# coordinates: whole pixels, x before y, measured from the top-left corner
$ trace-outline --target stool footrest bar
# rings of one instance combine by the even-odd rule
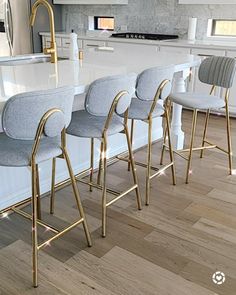
[[[135,164],[142,167],[147,168],[147,164],[141,162],[135,161]],[[130,162],[129,159],[123,157],[117,156],[117,159],[122,160],[120,161]],[[159,171],[159,168],[152,166],[151,165],[151,169],[155,171]]]
[[[197,147],[192,149],[192,151],[199,151],[207,149],[211,149],[216,148],[218,147],[215,145],[209,145],[211,146]],[[184,149],[179,151],[181,153],[189,152],[191,150],[189,149]]]
[[[37,249],[39,250],[46,246],[50,244],[50,242],[51,242],[59,238],[77,226],[83,222],[84,222],[84,218],[81,218],[81,219],[74,223],[69,226],[63,230],[59,232],[55,235],[38,246]]]
[[[55,233],[59,233],[59,230],[52,226],[46,223],[41,220],[38,219],[37,221],[37,225],[38,224],[43,227]],[[24,211],[21,210],[13,207],[12,210],[14,212],[18,214],[27,219],[32,220],[32,216]]]
[[[104,189],[101,187],[103,186],[92,182],[88,182],[82,179],[77,179],[77,181],[82,183],[93,187],[100,190]],[[107,192],[114,195],[120,195],[120,192],[117,191],[112,189],[107,188]]]
[[[166,165],[160,169],[159,170],[159,171],[154,174],[150,176],[150,179],[152,179],[160,175],[167,169],[174,165],[173,161],[172,163],[171,163],[167,165]]]
[[[223,152],[228,154],[229,152],[226,150],[216,145],[215,144],[215,148],[218,149]],[[214,145],[212,143],[206,140],[204,142],[210,145]]]
[[[107,207],[111,205],[126,195],[137,188],[139,186],[135,185],[133,186],[129,189],[122,193],[118,196],[106,204],[106,208]]]

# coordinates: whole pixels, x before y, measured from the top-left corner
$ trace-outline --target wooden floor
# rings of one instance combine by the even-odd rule
[[[131,194],[114,205],[108,210],[108,231],[107,238],[101,238],[101,202],[100,191],[88,192],[88,187],[78,184],[92,234],[94,244],[92,248],[87,248],[82,228],[75,229],[40,252],[39,259],[39,272],[40,286],[36,289],[31,288],[31,261],[30,232],[31,226],[29,222],[14,214],[0,221],[0,294],[9,295],[13,294],[22,295],[34,294],[53,295],[69,294],[82,295],[90,294],[149,295],[211,295],[215,294],[236,295],[236,176],[228,176],[227,157],[218,151],[207,151],[205,159],[199,160],[199,153],[194,154],[192,179],[189,185],[184,184],[185,168],[186,163],[176,156],[178,183],[175,187],[171,185],[169,170],[165,175],[153,180],[150,206],[137,211],[134,194]],[[43,218],[57,226],[63,227],[78,217],[70,186],[57,193],[55,216],[53,219],[48,213],[49,201],[47,197],[42,200]],[[109,179],[110,186],[121,190],[127,187],[131,180],[124,163],[119,162],[109,167],[110,174]],[[226,141],[225,120],[221,117],[213,117],[209,128],[210,138],[223,146]],[[213,284],[212,275],[217,271],[225,272],[226,280],[223,285]],[[144,168],[138,168],[138,173],[142,195],[144,195],[145,172]],[[184,112],[184,131],[189,135],[191,113]],[[153,162],[158,163],[161,145],[157,142],[154,146]],[[232,120],[233,145],[236,150],[236,120]],[[146,151],[142,149],[134,156],[138,159],[145,159]],[[40,239],[48,237],[50,233],[40,230]],[[203,115],[199,115],[199,126],[203,126]],[[201,133],[199,127],[197,141],[199,142]]]

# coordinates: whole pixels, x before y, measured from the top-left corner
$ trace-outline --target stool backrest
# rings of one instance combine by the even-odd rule
[[[6,135],[14,139],[29,140],[33,140],[35,137],[39,122],[44,115],[51,109],[58,109],[62,111],[53,114],[48,120],[45,126],[44,134],[47,136],[52,137],[60,135],[63,128],[68,126],[71,120],[72,107],[74,98],[74,87],[63,87],[44,91],[37,91],[18,94],[10,98],[6,103],[3,110],[2,119],[2,125]]]
[[[161,83],[165,80],[170,80],[171,83],[168,83],[164,89],[162,94],[160,98],[164,100],[170,95],[172,86],[172,82],[174,73],[174,66],[172,65],[170,66],[160,67],[156,67],[145,70],[138,76],[136,88],[136,95],[138,99],[148,101],[153,101],[156,94],[157,90]]]
[[[234,58],[218,56],[214,56],[204,59],[200,65],[199,72],[199,80],[204,83],[221,87],[226,88],[230,88],[232,87],[235,74],[236,66],[236,61]]]
[[[120,100],[117,106],[116,112],[120,114],[125,112],[130,105],[132,96],[135,92],[135,86],[137,75],[133,73],[125,75],[111,76],[99,79],[93,82],[90,86],[86,95],[85,103],[85,107],[86,111],[93,115],[98,116],[107,116],[110,110],[112,104],[117,94],[122,91],[128,91],[129,94],[123,96]]]

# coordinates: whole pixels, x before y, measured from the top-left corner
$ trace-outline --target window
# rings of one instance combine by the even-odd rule
[[[214,19],[212,22],[212,28],[211,35],[213,36],[217,36],[236,37],[236,20],[220,20]]]
[[[179,0],[179,4],[196,4],[200,5],[205,4],[225,4],[223,5],[228,4],[236,4],[236,0]]]
[[[114,17],[105,17],[95,16],[94,19],[94,29],[97,30],[107,30],[111,31],[114,30],[115,24]]]

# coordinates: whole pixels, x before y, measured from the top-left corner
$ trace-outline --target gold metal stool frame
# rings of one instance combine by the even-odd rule
[[[171,167],[172,171],[172,177],[173,185],[176,185],[176,181],[175,166],[173,152],[171,142],[170,128],[169,113],[169,102],[168,97],[164,104],[164,114],[162,115],[166,120],[166,125],[164,138],[166,138],[166,131],[168,135],[168,140],[170,148],[169,151],[170,159],[170,163],[160,168],[152,166],[152,135],[153,117],[153,113],[156,107],[158,101],[162,94],[165,87],[170,81],[166,79],[162,82],[158,88],[153,101],[148,117],[148,119],[144,121],[148,124],[148,146],[147,163],[144,163],[136,161],[135,162],[136,165],[146,168],[146,205],[150,205],[150,190],[151,180],[159,176],[167,169]],[[134,128],[134,118],[131,121],[131,146],[133,142]],[[130,169],[130,162],[128,158],[121,155],[116,158],[128,162],[128,169]],[[162,155],[160,164],[163,165],[163,155]],[[156,173],[151,174],[152,169]]]
[[[94,163],[94,138],[91,139],[91,150],[90,167],[79,173],[75,175],[75,179],[81,183],[89,185],[91,192],[93,187],[97,189],[102,190],[102,237],[106,237],[107,209],[108,207],[129,193],[135,190],[136,192],[137,201],[138,209],[141,210],[141,199],[139,191],[138,183],[132,149],[129,135],[128,126],[128,109],[125,113],[124,120],[124,130],[120,132],[125,134],[126,136],[129,154],[132,173],[133,177],[134,185],[122,193],[112,189],[107,188],[107,182],[106,177],[108,161],[107,160],[107,132],[118,104],[121,98],[129,92],[125,91],[120,91],[116,96],[112,104],[104,126],[104,129],[102,133],[100,153],[100,157],[99,172],[98,176],[97,183],[93,183]],[[53,159],[52,172],[52,182],[51,199],[50,210],[53,215],[54,210],[55,194],[55,189],[59,189],[66,185],[70,182],[70,178],[57,184],[55,184],[56,161],[57,160]],[[107,194],[108,192],[116,197],[109,202],[107,201]],[[90,181],[88,182],[82,178],[88,175],[90,176]],[[101,175],[102,173],[103,184],[101,184]],[[113,158],[109,163],[114,160]]]
[[[74,176],[71,165],[70,160],[68,156],[66,145],[66,133],[64,128],[61,133],[61,146],[62,154],[59,158],[65,159],[68,169],[74,193],[75,198],[81,218],[67,227],[62,230],[61,231],[50,225],[41,220],[40,203],[39,178],[38,168],[38,164],[36,164],[36,156],[40,145],[40,141],[44,131],[45,126],[49,118],[54,114],[62,111],[58,109],[52,109],[45,113],[40,122],[38,126],[31,155],[31,159],[30,163],[32,182],[32,196],[25,200],[3,210],[0,213],[1,214],[12,211],[28,219],[32,220],[32,237],[33,259],[33,264],[32,268],[33,274],[33,286],[36,287],[38,286],[38,251],[45,247],[49,243],[57,239],[80,224],[82,223],[84,228],[88,246],[92,246],[92,243],[90,234],[85,216],[81,202],[77,185]],[[37,228],[37,224],[55,233],[55,235],[42,243],[38,245]],[[32,215],[29,214],[22,210],[17,208],[28,204],[28,203],[32,202]]]
[[[190,183],[189,182],[189,178],[191,169],[192,159],[192,155],[194,151],[200,151],[200,158],[203,158],[204,151],[215,148],[227,154],[229,163],[229,174],[232,175],[233,165],[232,156],[233,158],[232,147],[232,143],[230,123],[229,104],[228,105],[229,99],[230,90],[228,87],[225,91],[225,97],[224,95],[225,105],[226,116],[227,134],[227,140],[228,150],[225,149],[207,140],[207,131],[209,123],[210,115],[210,109],[207,110],[206,114],[203,134],[202,143],[201,147],[194,147],[194,142],[197,120],[198,109],[193,109],[193,115],[191,131],[190,142],[190,146],[189,148],[176,151],[174,149],[174,153],[178,155],[182,158],[187,161],[186,184]],[[170,148],[164,143],[162,152],[163,156],[166,149]],[[210,92],[212,96],[217,86],[213,85]],[[189,153],[187,157],[182,154],[184,153]],[[165,137],[166,139],[166,134]]]

